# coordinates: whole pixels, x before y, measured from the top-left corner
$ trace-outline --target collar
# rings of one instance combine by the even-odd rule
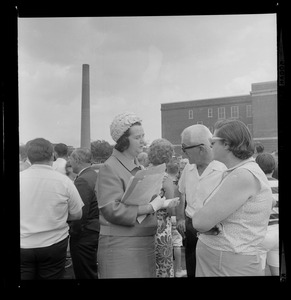
[[[55,160],[58,161],[66,161],[67,163],[67,160],[66,159],[62,157],[59,157]]]
[[[250,162],[255,162],[255,159],[253,157],[249,157],[251,158],[242,161],[233,167],[232,167],[228,169],[226,169],[226,172],[231,171],[241,166]]]
[[[227,168],[224,164],[216,160],[213,160],[213,162],[212,160],[208,166],[213,170],[218,171],[225,171]]]
[[[205,169],[203,173],[203,174],[206,173],[209,169],[209,171],[213,170],[218,171],[225,171],[227,169],[225,165],[218,161],[215,160],[211,161]],[[192,164],[188,163],[187,166],[189,171],[190,171],[194,169],[198,170],[196,164]]]
[[[31,169],[49,169],[53,170],[52,166],[45,164],[32,164],[30,168]]]
[[[193,164],[187,163],[185,167],[186,168],[187,167],[189,171],[193,170],[194,168],[197,169],[196,164]]]
[[[91,168],[91,164],[90,166],[86,167],[82,169],[81,169],[77,175],[78,178],[82,172],[90,168]]]
[[[130,172],[136,168],[140,168],[140,165],[137,159],[135,157],[134,162],[126,157],[123,153],[114,148],[112,154],[112,156],[116,157]]]

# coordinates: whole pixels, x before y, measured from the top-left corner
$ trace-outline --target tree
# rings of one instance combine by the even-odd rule
[[[93,161],[96,163],[102,163],[111,155],[113,150],[113,146],[108,143],[107,141],[103,140],[99,140],[91,142],[91,150],[93,158]]]

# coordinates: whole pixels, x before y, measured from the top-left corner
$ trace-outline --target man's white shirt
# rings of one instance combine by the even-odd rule
[[[203,206],[204,201],[222,181],[222,177],[225,170],[227,169],[225,165],[219,161],[213,160],[207,167],[200,176],[197,169],[196,164],[192,164],[188,163],[185,167],[181,175],[178,185],[180,192],[186,195],[186,204],[185,215],[191,218],[196,211]]]

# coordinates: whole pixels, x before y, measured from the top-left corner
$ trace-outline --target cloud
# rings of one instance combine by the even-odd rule
[[[161,51],[156,47],[152,45],[149,47],[148,54],[148,65],[145,71],[142,76],[142,80],[143,84],[147,85],[154,82],[158,79],[162,65],[163,55]]]
[[[103,139],[112,142],[109,132],[109,126],[114,116],[122,111],[130,109],[143,117],[147,139],[159,138],[161,125],[160,103],[183,101],[240,94],[250,90],[250,83],[276,79],[276,15],[256,15],[230,16],[190,16],[82,18],[19,19],[19,86],[20,136],[22,143],[37,136],[46,136],[53,141],[63,141],[79,147],[82,63],[90,64],[91,132],[92,139]]]
[[[66,104],[71,102],[71,99],[81,94],[81,65],[79,71],[75,66],[52,64],[44,61],[37,64],[32,64],[32,66],[25,65],[20,67],[19,77],[20,87],[20,92],[22,97],[27,98],[28,101],[39,101],[41,100],[49,102]]]

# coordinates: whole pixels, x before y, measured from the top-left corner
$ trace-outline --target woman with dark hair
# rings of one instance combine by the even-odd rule
[[[137,159],[137,155],[143,151],[144,141],[144,131],[141,123],[141,119],[132,113],[124,113],[115,117],[110,127],[111,135],[116,144],[112,154],[100,169],[98,176],[96,187],[97,198],[99,209],[100,232],[97,258],[100,278],[137,278],[156,277],[155,254],[155,235],[157,228],[157,220],[155,212],[162,207],[164,203],[164,199],[159,196],[146,205],[128,205],[122,202],[121,200],[130,179],[141,167]],[[145,219],[140,223],[137,221],[137,217],[142,215],[147,215]]]
[[[266,235],[272,204],[272,193],[266,176],[252,157],[254,151],[254,147],[251,135],[245,124],[238,120],[223,120],[215,123],[215,130],[211,141],[214,159],[223,163],[228,167],[222,181],[209,198],[204,200],[204,206],[192,216],[193,227],[199,231],[199,239],[196,250],[197,263],[196,268],[196,276],[263,276],[265,252],[260,245]],[[214,227],[218,230],[208,231]]]

